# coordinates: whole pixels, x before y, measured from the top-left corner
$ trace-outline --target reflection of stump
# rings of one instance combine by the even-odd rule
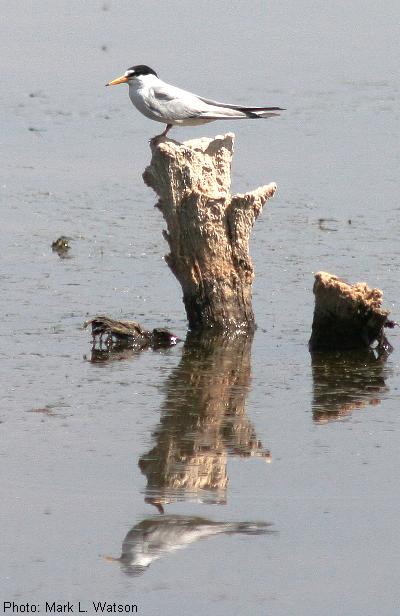
[[[224,502],[228,479],[226,468],[228,454],[241,457],[259,456],[270,462],[270,453],[263,448],[247,415],[245,407],[247,393],[250,386],[250,354],[252,342],[252,335],[228,336],[213,337],[204,335],[196,339],[192,334],[186,342],[181,361],[168,378],[165,385],[166,397],[161,409],[161,421],[154,434],[155,446],[141,458],[138,465],[147,478],[147,498],[149,502],[164,504],[178,498],[189,498],[200,494],[210,502]]]
[[[244,327],[252,329],[255,325],[251,302],[251,287],[254,276],[253,267],[248,251],[248,246],[251,229],[266,200],[274,195],[277,186],[272,183],[245,194],[230,195],[234,134],[227,134],[213,139],[203,138],[180,144],[172,140],[164,140],[152,146],[152,161],[143,176],[145,181],[159,196],[158,206],[166,220],[168,231],[163,233],[169,244],[170,252],[166,257],[167,263],[182,286],[184,302],[190,327],[195,328],[210,326],[219,329]]]
[[[388,395],[389,389],[385,381],[388,373],[385,367],[386,355],[379,356],[373,349],[365,349],[356,351],[336,352],[313,352],[311,356],[313,383],[313,399],[312,406],[314,422],[321,424],[342,419],[353,412],[369,405],[376,406]]]
[[[384,327],[394,325],[386,320],[390,312],[381,308],[383,293],[378,289],[371,289],[364,283],[358,283],[352,286],[346,283],[335,276],[325,272],[318,272],[315,276],[314,290],[315,298],[315,306],[311,337],[309,343],[312,350],[333,349],[349,349],[368,348],[375,340],[384,348],[387,343],[384,334]]]

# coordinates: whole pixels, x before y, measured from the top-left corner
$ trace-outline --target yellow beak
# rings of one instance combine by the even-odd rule
[[[107,83],[106,86],[118,85],[118,84],[127,82],[128,80],[128,78],[127,77],[123,75]]]

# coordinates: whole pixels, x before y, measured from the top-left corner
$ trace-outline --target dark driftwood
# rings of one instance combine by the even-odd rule
[[[227,134],[213,139],[204,138],[181,143],[165,139],[151,143],[152,159],[143,176],[145,183],[153,189],[159,197],[157,205],[166,220],[168,231],[163,234],[169,244],[170,252],[166,257],[166,262],[182,286],[184,303],[190,327],[194,329],[209,327],[220,330],[236,328],[254,329],[254,317],[251,301],[251,292],[254,275],[252,262],[248,250],[249,239],[252,227],[264,204],[276,192],[276,183],[271,183],[245,194],[230,195],[234,134]]]
[[[52,251],[57,253],[60,258],[63,259],[69,258],[70,255],[68,254],[71,247],[70,244],[70,238],[64,236],[60,236],[57,240],[53,241],[51,247],[52,247]]]
[[[100,345],[104,342],[108,347],[116,343],[121,347],[123,345],[140,349],[149,347],[171,346],[179,342],[179,338],[164,328],[156,328],[151,331],[144,329],[138,322],[127,320],[115,320],[109,317],[102,315],[98,315],[86,321],[83,325],[84,329],[91,325],[93,343],[99,342]]]
[[[315,307],[312,328],[312,333],[309,344],[311,350],[331,350],[358,349],[367,348],[377,340],[380,349],[390,351],[391,347],[384,334],[384,327],[393,327],[394,323],[388,320],[389,311],[381,308],[383,293],[378,289],[371,289],[363,282],[351,285],[331,274],[324,272],[318,272],[315,276],[314,290],[315,300]]]

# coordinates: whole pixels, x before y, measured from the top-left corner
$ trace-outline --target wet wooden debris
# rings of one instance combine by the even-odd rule
[[[390,311],[382,308],[383,292],[376,288],[371,289],[364,281],[351,285],[336,276],[326,272],[317,272],[315,276],[315,281],[313,290],[315,297],[315,305],[311,336],[309,344],[311,350],[339,350],[368,348],[376,342],[380,350],[390,352],[392,348],[385,335],[384,327],[394,327],[395,323],[387,319]]]
[[[67,237],[62,235],[59,238],[52,242],[52,251],[57,253],[60,257],[60,258],[64,258],[67,256],[70,249],[71,248],[70,243],[70,238]]]
[[[93,344],[99,343],[101,345],[111,346],[116,343],[121,347],[122,344],[140,349],[150,347],[155,348],[172,346],[179,342],[179,338],[168,330],[163,328],[156,328],[151,331],[144,329],[137,321],[123,320],[115,320],[103,315],[98,315],[86,321],[83,325],[84,329],[91,325]]]

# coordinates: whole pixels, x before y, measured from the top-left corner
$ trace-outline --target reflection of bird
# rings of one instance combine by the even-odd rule
[[[106,84],[108,86],[127,82],[129,86],[129,95],[133,104],[142,114],[151,119],[167,125],[161,136],[165,136],[173,125],[198,125],[222,119],[266,118],[278,115],[283,109],[276,107],[251,107],[227,104],[204,98],[166,83],[159,79],[155,71],[146,65],[137,65],[130,68],[120,77]]]
[[[121,562],[124,566],[126,573],[130,575],[137,575],[144,572],[152,562],[176,550],[185,548],[190,544],[202,538],[220,534],[230,534],[239,533],[256,535],[266,533],[269,524],[263,523],[214,522],[200,517],[194,517],[171,515],[172,516],[155,517],[144,520],[129,531],[123,542],[121,558],[106,557],[107,559]]]

